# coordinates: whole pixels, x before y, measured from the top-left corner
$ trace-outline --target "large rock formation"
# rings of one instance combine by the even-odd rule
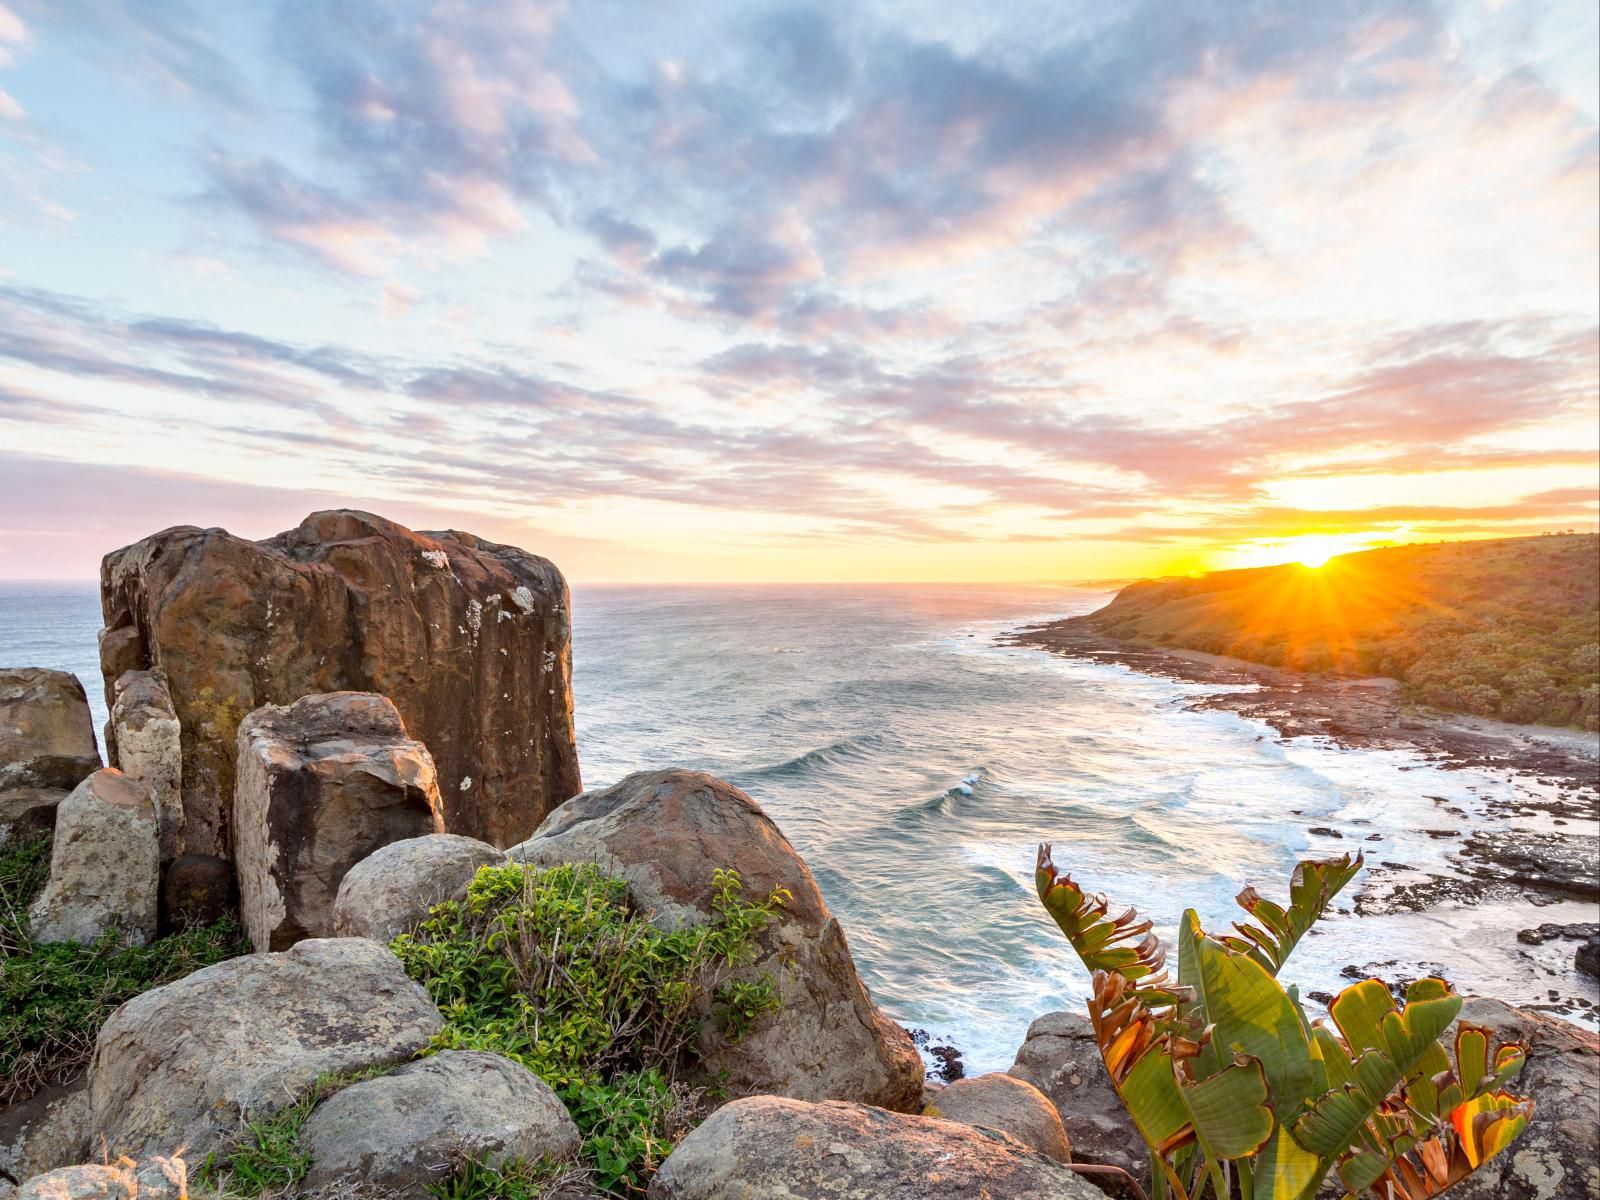
[[[64,1167],[30,1179],[20,1189],[16,1200],[187,1200],[187,1165],[180,1156],[153,1155],[141,1161],[123,1158],[113,1162]]]
[[[956,1080],[939,1090],[922,1115],[1003,1131],[1037,1151],[1062,1163],[1072,1162],[1070,1142],[1057,1109],[1036,1087],[1007,1073],[994,1072]]]
[[[265,1116],[295,1101],[324,1073],[342,1073],[407,1060],[425,1047],[444,1021],[423,989],[407,977],[398,959],[384,947],[363,938],[304,940],[285,953],[247,956],[220,963],[135,997],[114,1012],[100,1031],[90,1071],[91,1145],[113,1156],[182,1147],[201,1160],[237,1131],[242,1115]]]
[[[366,937],[386,943],[424,920],[433,906],[447,900],[462,900],[472,879],[482,866],[506,863],[505,853],[486,843],[452,834],[438,834],[389,843],[357,863],[348,871],[340,885],[334,906],[334,935]]]
[[[828,910],[807,867],[781,832],[750,797],[723,781],[699,772],[669,770],[632,775],[610,789],[579,795],[551,813],[533,837],[510,851],[512,859],[538,866],[591,861],[628,880],[635,903],[666,928],[704,922],[711,918],[712,880],[716,868],[738,869],[747,899],[762,899],[780,886],[792,893],[787,909],[760,935],[758,956],[743,977],[768,974],[777,985],[782,1008],[730,1045],[707,1014],[697,1046],[698,1068],[734,1094],[773,1093],[809,1100],[849,1099],[902,1111],[920,1109],[923,1067],[907,1033],[876,1010],[859,980],[841,927]]]
[[[1091,1023],[1085,1014],[1053,1011],[1033,1021],[1009,1074],[1036,1087],[1050,1099],[1060,1114],[1076,1162],[1116,1166],[1141,1179],[1148,1173],[1148,1160],[1143,1141],[1124,1108],[1106,1072]],[[1113,1180],[1102,1180],[1113,1195],[1129,1195]]]
[[[281,950],[304,938],[332,935],[334,901],[346,871],[383,845],[444,830],[434,765],[425,746],[409,737],[394,706],[386,697],[355,691],[306,696],[289,706],[267,706],[253,712],[239,725],[235,802],[235,855],[242,917],[256,951]]]
[[[1007,1135],[944,1120],[895,1114],[871,1107],[836,1102],[813,1104],[771,1096],[756,1096],[726,1104],[679,1144],[650,1183],[649,1200],[730,1200],[826,1198],[833,1200],[1052,1200],[1103,1200],[1103,1195],[1064,1166],[1029,1149]]]
[[[172,861],[180,852],[183,839],[182,768],[180,728],[163,672],[156,670],[126,672],[115,681],[106,736],[108,763],[149,787],[157,814],[163,865]]]
[[[85,692],[78,678],[68,673],[37,668],[0,668],[0,844],[14,832],[21,834],[49,828],[55,806],[85,778],[101,766]]]
[[[1522,1042],[1527,1052],[1526,1064],[1511,1089],[1534,1100],[1537,1109],[1522,1136],[1507,1150],[1448,1191],[1450,1200],[1600,1200],[1600,1037],[1567,1022],[1487,998],[1468,997],[1457,1020],[1489,1028],[1497,1040]]]
[[[49,881],[29,909],[31,935],[39,942],[93,942],[113,926],[129,941],[141,945],[156,937],[158,916],[159,844],[155,809],[147,786],[108,767],[88,776],[58,807]]]
[[[347,1088],[320,1104],[302,1127],[299,1144],[312,1160],[303,1185],[312,1192],[335,1185],[365,1184],[411,1200],[427,1200],[429,1186],[443,1182],[457,1167],[463,1155],[497,1167],[512,1159],[566,1158],[577,1151],[582,1137],[566,1109],[550,1087],[524,1067],[492,1052],[448,1051]]]
[[[428,745],[437,766],[447,829],[505,847],[527,836],[550,809],[580,790],[571,714],[569,601],[562,574],[547,560],[461,532],[418,534],[371,514],[340,510],[312,514],[295,530],[255,543],[218,530],[176,526],[109,555],[102,564],[102,668],[112,703],[115,683],[126,671],[162,667],[182,730],[183,852],[229,856],[237,724],[265,704],[288,704],[308,694],[357,689],[391,697],[412,735]]]

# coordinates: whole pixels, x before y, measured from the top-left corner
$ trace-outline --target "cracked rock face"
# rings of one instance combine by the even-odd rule
[[[235,851],[241,914],[256,951],[282,950],[305,938],[330,936],[334,931],[334,902],[347,872],[383,845],[444,831],[434,765],[425,745],[409,737],[397,711],[388,698],[359,691],[306,696],[289,706],[266,706],[252,713],[239,726],[235,802]]]
[[[563,1158],[577,1151],[582,1137],[563,1104],[548,1085],[522,1066],[496,1054],[470,1051],[447,1051],[402,1067],[387,1075],[354,1084],[320,1104],[303,1126],[299,1144],[312,1157],[304,1186],[311,1191],[332,1185],[366,1184],[417,1200],[427,1200],[429,1185],[444,1181],[455,1166],[451,1155],[463,1153],[497,1167],[512,1159]]]
[[[147,786],[108,767],[88,776],[57,809],[49,881],[29,910],[31,935],[39,942],[92,942],[115,926],[130,943],[144,944],[156,937],[160,864],[156,812]]]
[[[106,736],[110,764],[149,787],[157,814],[163,866],[178,856],[183,842],[182,759],[179,723],[163,673],[159,670],[127,671],[116,680]]]
[[[14,830],[23,836],[37,829],[48,829],[55,806],[84,779],[102,766],[84,690],[77,677],[65,672],[35,668],[0,668],[0,843]]]
[[[427,745],[435,760],[447,829],[503,847],[527,837],[550,809],[580,790],[571,708],[569,599],[565,580],[550,561],[458,531],[420,534],[368,513],[339,510],[314,513],[295,529],[258,543],[217,530],[175,526],[107,556],[102,565],[101,662],[110,704],[115,702],[115,682],[129,670],[163,669],[180,728],[183,835],[179,853],[231,856],[236,729],[247,714],[267,704],[286,705],[308,694],[360,689],[390,696],[412,735]]]
[[[754,1197],[793,1198],[827,1197],[832,1200],[1008,1200],[1104,1200],[1104,1195],[1057,1162],[1033,1151],[1004,1133],[933,1118],[895,1114],[868,1106],[835,1102],[812,1104],[771,1096],[756,1096],[726,1104],[680,1143],[651,1182],[649,1200],[749,1200]]]
[[[203,1158],[238,1130],[242,1113],[262,1117],[296,1101],[323,1073],[336,1074],[408,1060],[425,1047],[444,1022],[436,1007],[388,949],[363,938],[307,940],[282,953],[251,955],[217,964],[135,997],[114,1012],[99,1034],[90,1071],[91,1143],[113,1156],[186,1146],[191,1157]]]
[[[764,900],[777,886],[789,889],[793,899],[759,936],[756,962],[736,973],[738,978],[772,977],[782,1005],[733,1045],[721,1037],[709,1012],[702,1021],[696,1068],[734,1094],[772,1093],[808,1100],[847,1099],[907,1112],[920,1109],[924,1068],[907,1032],[877,1011],[859,979],[841,926],[828,910],[805,863],[777,827],[748,795],[711,775],[681,769],[631,775],[610,789],[582,794],[553,811],[532,838],[509,851],[514,860],[545,867],[567,862],[592,862],[629,881],[633,901],[668,929],[711,919],[712,877],[718,867],[739,870],[745,900]]]

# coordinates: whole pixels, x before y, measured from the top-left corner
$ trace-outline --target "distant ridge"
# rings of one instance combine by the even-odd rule
[[[1390,547],[1339,556],[1316,569],[1291,564],[1137,582],[1124,587],[1110,603],[1080,620],[1098,632],[1133,643],[1210,652],[1297,670],[1388,676],[1402,681],[1408,698],[1437,707],[1516,722],[1600,728],[1600,534],[1556,535]]]

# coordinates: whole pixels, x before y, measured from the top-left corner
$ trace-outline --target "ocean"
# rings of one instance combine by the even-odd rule
[[[633,771],[678,765],[711,771],[749,792],[771,814],[808,862],[876,1001],[892,1018],[961,1049],[970,1072],[1008,1067],[1033,1017],[1060,1008],[1081,1009],[1089,979],[1032,892],[1036,845],[1053,841],[1057,863],[1089,886],[1144,911],[1168,938],[1188,905],[1213,929],[1240,916],[1232,897],[1247,883],[1281,899],[1295,861],[1361,847],[1372,863],[1398,861],[1420,877],[1460,875],[1448,843],[1427,835],[1445,819],[1486,827],[1505,820],[1485,811],[1520,785],[1507,774],[1442,769],[1409,752],[1341,749],[1319,738],[1282,739],[1267,725],[1223,711],[1188,711],[1185,701],[1213,687],[1146,676],[1116,665],[1074,661],[1002,643],[1014,627],[1097,608],[1106,594],[1074,588],[970,585],[773,586],[574,588],[574,689],[580,760],[586,787],[605,787]],[[1593,920],[1592,906],[1573,902],[1457,904],[1354,918],[1350,903],[1360,878],[1332,916],[1304,941],[1284,974],[1306,993],[1334,991],[1369,969],[1393,980],[1441,970],[1461,989],[1528,1005],[1560,995],[1600,1001],[1600,989],[1571,970],[1571,942],[1535,948],[1519,945],[1515,931],[1544,923]],[[0,584],[0,663],[74,670],[84,681],[99,724],[105,716],[96,660],[97,600],[94,584]]]

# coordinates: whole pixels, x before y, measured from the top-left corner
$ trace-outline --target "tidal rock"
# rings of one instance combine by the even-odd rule
[[[182,758],[179,724],[163,672],[158,670],[126,671],[116,681],[106,736],[109,764],[149,786],[156,809],[159,828],[162,862],[167,864],[180,854],[183,841]]]
[[[1147,1173],[1148,1164],[1142,1139],[1125,1110],[1107,1074],[1088,1016],[1066,1012],[1045,1014],[1033,1022],[1008,1074],[1033,1085],[1052,1101],[1061,1117],[1075,1162],[1119,1167],[1140,1179]],[[1107,1181],[1105,1187],[1115,1195],[1123,1194],[1115,1183]]]
[[[451,834],[436,834],[388,843],[354,865],[340,883],[334,906],[334,936],[366,937],[386,943],[425,920],[431,907],[447,900],[462,900],[472,879],[482,866],[506,863],[506,853],[482,841]]]
[[[286,707],[266,706],[250,714],[239,726],[235,802],[235,854],[242,918],[256,951],[282,950],[302,939],[332,935],[334,902],[345,873],[373,851],[392,842],[444,830],[434,764],[425,745],[409,737],[398,713],[388,698],[358,691],[306,696]]]
[[[153,1155],[138,1162],[123,1157],[112,1163],[64,1167],[30,1179],[21,1187],[16,1200],[184,1200],[187,1196],[187,1171],[185,1161],[177,1156]]]
[[[369,513],[339,510],[312,514],[298,528],[263,542],[250,542],[219,529],[171,528],[109,555],[102,564],[102,668],[109,690],[124,671],[163,668],[181,729],[184,852],[230,856],[236,729],[247,714],[266,704],[285,705],[309,694],[358,689],[390,696],[409,730],[434,754],[449,830],[505,847],[527,836],[550,809],[580,790],[571,711],[569,602],[565,580],[546,559],[459,532],[416,533]]]
[[[1031,1084],[1006,1073],[994,1072],[952,1082],[940,1090],[924,1110],[923,1115],[1002,1131],[1042,1154],[1063,1163],[1072,1162],[1071,1146],[1060,1115],[1052,1102]]]
[[[742,1200],[813,1197],[846,1200],[999,1200],[1102,1200],[1102,1195],[1062,1165],[1029,1149],[1006,1134],[943,1120],[897,1114],[869,1106],[836,1102],[814,1104],[773,1096],[756,1096],[735,1101],[719,1110],[680,1143],[655,1176],[648,1190],[649,1200]]]
[[[1468,997],[1457,1020],[1485,1027],[1499,1040],[1520,1042],[1526,1049],[1527,1063],[1510,1090],[1533,1099],[1537,1108],[1525,1131],[1511,1147],[1449,1190],[1450,1200],[1600,1200],[1600,1037],[1567,1022],[1487,998]],[[1446,1038],[1453,1042],[1454,1030]]]
[[[792,893],[788,904],[759,936],[757,960],[738,975],[751,980],[765,974],[775,982],[782,1007],[732,1044],[720,1034],[709,1012],[704,1013],[692,1067],[736,1095],[767,1093],[808,1100],[849,1099],[900,1111],[920,1109],[923,1067],[907,1032],[875,1009],[856,972],[842,928],[828,910],[804,861],[751,797],[713,776],[681,769],[631,775],[612,788],[576,796],[550,815],[531,839],[510,851],[512,859],[546,867],[568,862],[592,862],[629,881],[634,902],[665,929],[711,919],[712,881],[716,868],[737,868],[746,900],[761,900],[780,886]]]
[[[1574,956],[1574,965],[1577,970],[1595,978],[1600,978],[1600,935],[1592,935],[1576,949]]]
[[[208,855],[184,855],[174,860],[166,869],[162,882],[160,912],[162,930],[169,931],[210,924],[235,911],[237,902],[233,871],[226,859]]]
[[[449,1051],[407,1065],[389,1074],[348,1087],[318,1106],[302,1128],[299,1145],[312,1159],[304,1184],[309,1189],[358,1182],[424,1200],[429,1186],[443,1181],[454,1169],[453,1156],[468,1155],[498,1167],[510,1159],[564,1158],[576,1152],[582,1139],[565,1107],[548,1085],[521,1065],[493,1053]]]
[[[362,938],[304,940],[284,953],[245,956],[220,963],[133,998],[113,1013],[99,1034],[90,1071],[91,1144],[114,1155],[181,1146],[201,1159],[237,1131],[242,1116],[263,1117],[297,1100],[323,1073],[341,1073],[407,1060],[423,1049],[444,1024],[438,1009],[387,948]]]
[[[26,1180],[36,1175],[81,1162],[89,1156],[88,1134],[89,1108],[85,1076],[81,1074],[69,1082],[46,1087],[24,1100],[0,1108],[0,1179]]]
[[[39,942],[92,942],[114,926],[130,943],[143,944],[156,937],[158,916],[159,846],[155,810],[147,787],[110,767],[91,774],[58,807],[49,881],[29,910],[31,935]]]
[[[77,785],[101,766],[84,688],[75,676],[64,672],[35,668],[0,668],[0,842],[50,828],[55,807]]]

